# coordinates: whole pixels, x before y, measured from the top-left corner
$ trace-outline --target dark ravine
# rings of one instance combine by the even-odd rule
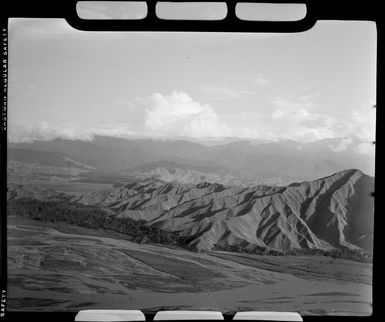
[[[346,248],[372,252],[374,201],[370,194],[374,189],[374,179],[357,170],[352,169],[342,171],[314,181],[294,183],[284,187],[255,186],[246,188],[242,187],[226,186],[204,182],[197,184],[166,183],[156,179],[149,179],[120,186],[108,190],[74,196],[26,185],[9,185],[8,200],[14,200],[20,198],[29,198],[41,200],[57,200],[80,204],[97,206],[106,211],[106,215],[145,221],[150,225],[166,231],[176,232],[190,240],[187,248],[198,251],[211,250],[216,246],[236,245],[246,250],[265,248],[282,250],[299,249],[313,249],[328,250]]]

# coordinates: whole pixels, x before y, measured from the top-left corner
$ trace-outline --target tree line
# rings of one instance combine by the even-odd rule
[[[184,238],[178,236],[178,233],[166,231],[153,226],[146,225],[145,220],[134,220],[130,218],[117,218],[108,214],[102,209],[93,205],[83,205],[58,201],[42,201],[34,199],[20,199],[8,202],[7,209],[8,215],[16,215],[30,218],[36,220],[55,222],[63,222],[77,226],[94,229],[102,229],[121,233],[130,236],[133,242],[142,243],[164,244],[169,245],[184,246]]]
[[[363,262],[372,262],[373,259],[371,254],[365,251],[361,250],[357,250],[346,248],[326,250],[318,249],[294,249],[280,250],[261,247],[256,247],[249,249],[242,247],[239,245],[232,245],[214,244],[214,250],[218,250],[234,252],[260,255],[283,256],[326,256],[334,258],[345,259]]]

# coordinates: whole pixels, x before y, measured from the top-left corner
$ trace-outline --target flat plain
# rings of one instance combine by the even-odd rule
[[[141,309],[148,312],[164,309],[200,309],[219,310],[223,313],[246,310],[297,311],[305,315],[371,315],[372,289],[371,283],[372,264],[320,256],[275,256],[242,254],[220,251],[198,253],[157,245],[143,245],[130,242],[122,234],[73,226],[58,222],[54,223],[37,221],[17,216],[8,216],[8,310],[13,311],[20,309],[24,311],[76,311],[80,309]]]
[[[8,181],[8,183],[15,184],[28,184],[36,186],[47,189],[51,189],[58,192],[62,192],[69,193],[75,195],[84,193],[88,192],[101,191],[109,189],[113,186],[112,184],[102,183],[90,183],[69,181],[67,182],[59,181],[55,182],[55,181],[31,180],[22,180],[18,181],[17,179],[12,181]]]

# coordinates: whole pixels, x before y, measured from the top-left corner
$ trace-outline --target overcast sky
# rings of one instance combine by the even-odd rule
[[[376,98],[376,28],[374,22],[320,21],[309,31],[292,34],[150,33],[93,33],[76,31],[61,19],[18,19],[9,20],[9,137],[11,141],[29,141],[35,139],[49,139],[58,137],[88,139],[94,134],[134,137],[170,138],[181,137],[198,139],[232,137],[274,140],[289,139],[306,142],[320,139],[355,136],[365,141],[374,141],[375,112],[372,107]]]

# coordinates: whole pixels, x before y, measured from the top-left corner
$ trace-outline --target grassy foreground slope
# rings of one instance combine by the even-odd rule
[[[309,315],[319,314],[366,315],[371,314],[371,264],[317,256],[295,256],[278,257],[263,255],[237,254],[220,251],[205,253],[194,253],[179,249],[155,245],[142,245],[126,240],[127,235],[69,225],[62,222],[45,222],[11,215],[8,219],[8,309],[27,311],[76,311],[80,309],[108,308],[113,309],[142,309],[148,312],[160,309],[211,309],[226,312],[242,310],[268,310],[297,311]]]

